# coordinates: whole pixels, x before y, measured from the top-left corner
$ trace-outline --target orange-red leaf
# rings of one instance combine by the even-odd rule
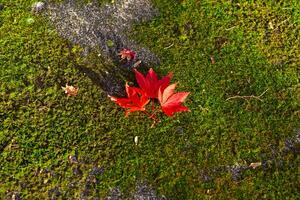
[[[163,111],[167,116],[171,116],[175,115],[173,114],[177,112],[191,111],[186,107],[182,105],[182,104],[189,94],[189,92],[182,92],[174,93],[176,86],[176,84],[173,84],[164,89],[160,88],[159,87],[158,95],[158,99],[161,105]]]
[[[128,109],[125,114],[126,116],[131,112],[139,111],[143,111],[145,110],[145,106],[148,104],[149,100],[149,99],[141,89],[135,87],[131,87],[126,84],[126,92],[128,97],[126,98],[119,98],[110,96],[111,100],[123,108]]]

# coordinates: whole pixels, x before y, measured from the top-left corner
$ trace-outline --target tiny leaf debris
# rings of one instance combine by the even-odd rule
[[[77,87],[71,86],[67,84],[65,85],[67,86],[63,87],[62,88],[67,96],[69,97],[70,96],[77,96],[79,88]]]
[[[252,163],[248,166],[250,167],[254,169],[255,169],[263,164],[260,162],[254,162],[256,163]]]
[[[70,155],[69,154],[68,159],[71,164],[75,164],[79,163],[77,157],[74,155]]]
[[[134,140],[135,145],[138,145],[138,136],[136,136],[135,135]]]
[[[216,63],[215,58],[212,54],[210,57],[211,64],[215,64]]]

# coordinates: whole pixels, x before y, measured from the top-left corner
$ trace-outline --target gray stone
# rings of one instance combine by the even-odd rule
[[[133,199],[136,200],[158,200],[160,199],[156,193],[155,190],[154,190],[146,184],[144,183],[140,183],[142,184],[137,184],[135,193],[133,195]]]
[[[130,29],[134,23],[144,22],[151,19],[158,14],[158,11],[154,8],[149,0],[116,0],[115,3],[104,5],[100,7],[96,2],[86,4],[82,2],[78,4],[76,0],[68,0],[63,3],[57,4],[48,4],[48,16],[51,21],[60,35],[75,44],[78,44],[84,47],[100,48],[103,56],[110,58],[115,62],[119,62],[120,58],[118,54],[123,48],[127,48],[136,52],[137,56],[130,66],[132,67],[136,60],[140,60],[147,65],[153,64],[155,65],[159,63],[158,58],[148,49],[140,46],[134,41],[128,38],[128,34]]]
[[[46,5],[44,2],[35,2],[32,6],[31,12],[35,14],[39,14],[41,12],[45,9]]]
[[[113,3],[100,6],[96,0],[92,3],[84,3],[84,1],[74,0],[66,0],[62,3],[54,3],[50,0],[46,3],[47,11],[45,14],[61,36],[74,44],[78,44],[84,48],[82,55],[86,57],[89,64],[88,56],[93,52],[101,51],[101,56],[114,64],[109,70],[97,69],[101,72],[96,72],[88,66],[76,66],[79,70],[90,78],[93,82],[99,86],[109,95],[122,97],[126,96],[124,84],[125,86],[124,78],[129,81],[132,81],[132,74],[131,70],[138,63],[142,64],[138,67],[145,66],[149,66],[154,67],[159,64],[159,60],[156,55],[146,48],[141,46],[134,40],[130,39],[128,35],[133,24],[144,22],[150,20],[159,13],[153,7],[150,0],[117,0]],[[136,57],[131,60],[121,60],[119,54],[122,49],[130,49],[136,52]],[[95,64],[90,63],[92,67]]]
[[[119,188],[115,187],[117,188],[112,188],[109,192],[104,199],[105,200],[117,200],[124,199],[124,197]]]

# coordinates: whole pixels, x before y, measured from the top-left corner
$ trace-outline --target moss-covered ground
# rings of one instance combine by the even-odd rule
[[[74,66],[77,58],[70,54],[70,44],[59,36],[43,17],[32,15],[30,11],[33,0],[0,0],[1,7],[0,14],[0,199],[20,197],[24,199],[73,199],[98,197],[102,200],[112,188],[119,188],[125,196],[132,192],[138,182],[145,182],[160,194],[173,199],[299,199],[299,151],[283,153],[288,147],[286,140],[294,137],[300,127],[299,112],[300,21],[299,0],[279,1],[268,0],[246,1],[155,0],[155,4],[161,15],[148,23],[137,25],[131,33],[131,37],[157,54],[161,60],[161,66],[153,66],[161,76],[172,70],[174,74],[173,82],[178,82],[178,90],[192,92],[185,103],[192,111],[188,113],[180,113],[172,118],[160,115],[161,122],[151,129],[152,121],[140,113],[135,113],[126,118],[123,110],[109,100],[105,94]],[[263,166],[245,171],[237,181],[228,170],[219,171],[228,166],[247,166],[253,162],[262,162]],[[61,87],[67,83],[80,87],[77,97],[67,97]],[[71,49],[81,60],[78,46]],[[133,142],[138,135],[138,146]]]

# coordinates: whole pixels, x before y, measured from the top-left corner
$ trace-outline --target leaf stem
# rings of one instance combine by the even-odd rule
[[[155,108],[154,101],[152,101],[152,110],[153,112]]]
[[[157,123],[161,121],[156,117],[155,113],[152,113],[152,114],[146,111],[143,111],[144,113],[145,114],[151,119],[153,120],[153,125],[152,123],[151,128]]]

